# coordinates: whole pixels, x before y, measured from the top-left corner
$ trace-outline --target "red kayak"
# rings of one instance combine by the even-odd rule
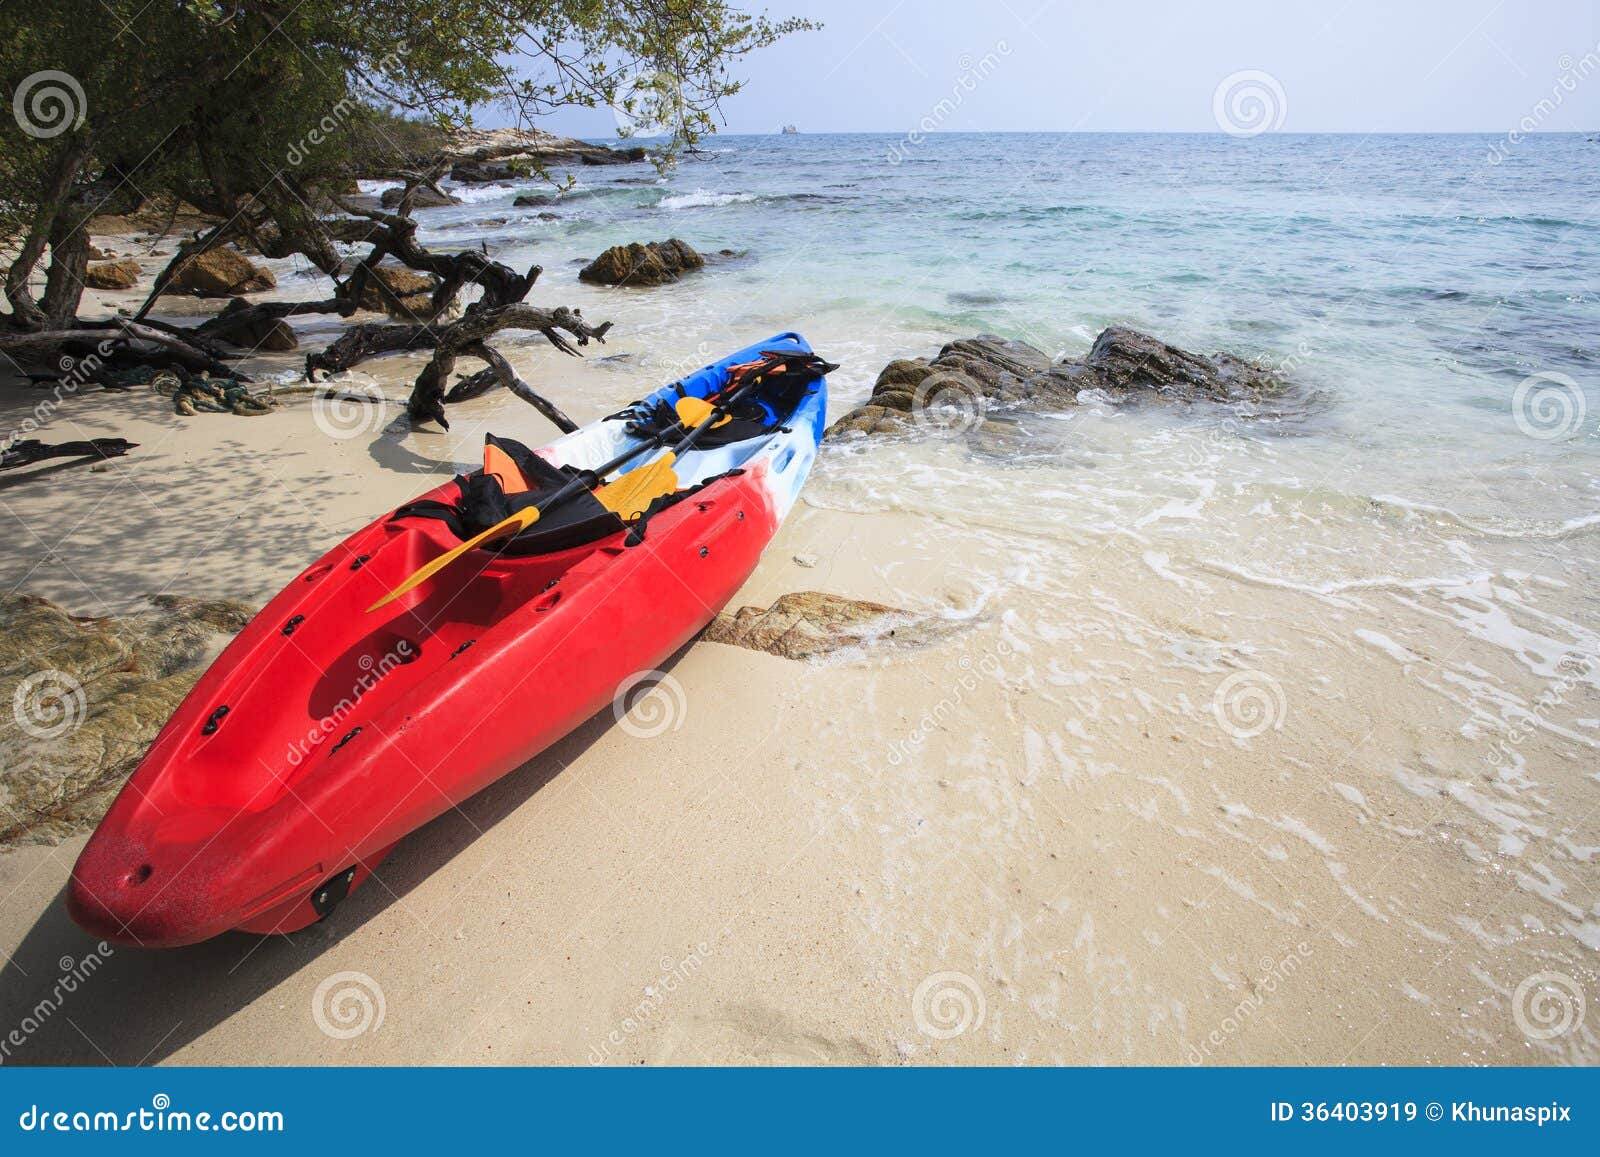
[[[398,840],[524,763],[611,702],[631,677],[655,667],[696,635],[749,577],[808,474],[824,427],[827,369],[792,332],[739,352],[536,451],[491,436],[484,469],[458,478],[358,531],[296,578],[263,609],[208,670],[159,735],[87,844],[72,873],[67,902],[73,920],[99,938],[142,946],[182,946],[231,930],[288,933],[320,919],[366,878]],[[674,426],[673,405],[681,397],[722,400],[716,423],[671,465],[676,483],[636,516],[607,509],[594,495],[597,467],[629,454],[628,470],[649,467],[686,427]],[[368,609],[424,566],[515,511],[572,489],[581,497],[551,505],[531,527],[489,549],[476,549],[379,610]]]

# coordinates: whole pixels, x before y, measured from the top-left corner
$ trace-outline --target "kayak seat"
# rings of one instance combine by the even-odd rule
[[[465,541],[526,507],[539,504],[578,474],[574,469],[554,465],[516,440],[486,435],[486,468],[456,477],[458,496],[454,502],[420,500],[398,508],[390,521],[417,517],[441,520],[459,540]],[[518,557],[563,551],[620,533],[626,528],[620,518],[602,505],[592,492],[583,492],[562,503],[498,548],[501,554]]]
[[[728,420],[705,432],[696,443],[696,449],[713,449],[772,434],[790,417],[809,393],[818,375],[797,358],[792,370],[770,374],[752,396],[747,396],[732,407]],[[626,421],[629,436],[644,439],[655,437],[679,422],[672,401],[657,396],[638,402],[608,419]]]

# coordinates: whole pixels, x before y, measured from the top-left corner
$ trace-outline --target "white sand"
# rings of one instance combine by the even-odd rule
[[[1207,573],[1115,534],[1080,552],[1072,586],[1117,596],[1068,606],[1024,575],[986,601],[951,576],[950,553],[983,550],[927,512],[841,510],[848,482],[823,476],[783,530],[739,604],[806,587],[911,605],[977,609],[970,627],[939,646],[853,665],[805,665],[709,643],[691,647],[670,669],[684,695],[675,730],[635,739],[605,716],[400,846],[379,875],[325,923],[292,938],[226,937],[186,951],[116,953],[13,1051],[16,1061],[111,1063],[1594,1063],[1600,1056],[1596,1017],[1550,1040],[1527,1033],[1527,977],[1558,972],[1598,1003],[1593,753],[1543,731],[1525,745],[1530,764],[1573,768],[1508,791],[1439,692],[1451,667],[1429,649],[1427,616],[1396,609],[1382,631],[1321,595]],[[86,613],[122,612],[146,591],[264,598],[328,543],[473,457],[486,427],[540,441],[548,427],[504,395],[463,406],[450,435],[370,427],[352,439],[328,437],[304,399],[268,417],[175,416],[152,394],[74,398],[47,437],[127,436],[142,447],[99,473],[82,466],[0,491],[12,543],[1,578]],[[60,895],[79,842],[0,854],[0,949],[8,956],[3,1016],[16,1023],[92,945],[66,921]],[[516,365],[582,422],[653,384],[623,363],[566,364],[545,346],[514,348]],[[1281,705],[1264,686],[1265,730],[1236,740],[1211,710],[1221,681],[1258,665],[1280,672]],[[399,358],[370,368],[398,399],[419,361]],[[1584,687],[1564,715],[1600,715]],[[602,354],[630,351],[623,327]]]

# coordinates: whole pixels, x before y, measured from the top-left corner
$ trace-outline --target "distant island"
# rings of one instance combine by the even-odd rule
[[[783,135],[794,135],[800,132],[794,124],[784,124],[779,132]]]

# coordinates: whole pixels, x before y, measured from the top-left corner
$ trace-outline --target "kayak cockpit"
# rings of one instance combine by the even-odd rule
[[[458,545],[445,523],[431,519],[404,519],[374,525],[371,546],[358,567],[315,568],[300,581],[308,589],[305,605],[260,639],[218,689],[196,733],[181,738],[164,787],[180,805],[259,811],[271,806],[311,766],[395,704],[436,682],[448,683],[452,664],[514,613],[527,609],[537,616],[555,608],[575,584],[596,573],[610,556],[604,539],[523,559],[481,551],[376,614],[366,613],[373,602],[416,569]]]

